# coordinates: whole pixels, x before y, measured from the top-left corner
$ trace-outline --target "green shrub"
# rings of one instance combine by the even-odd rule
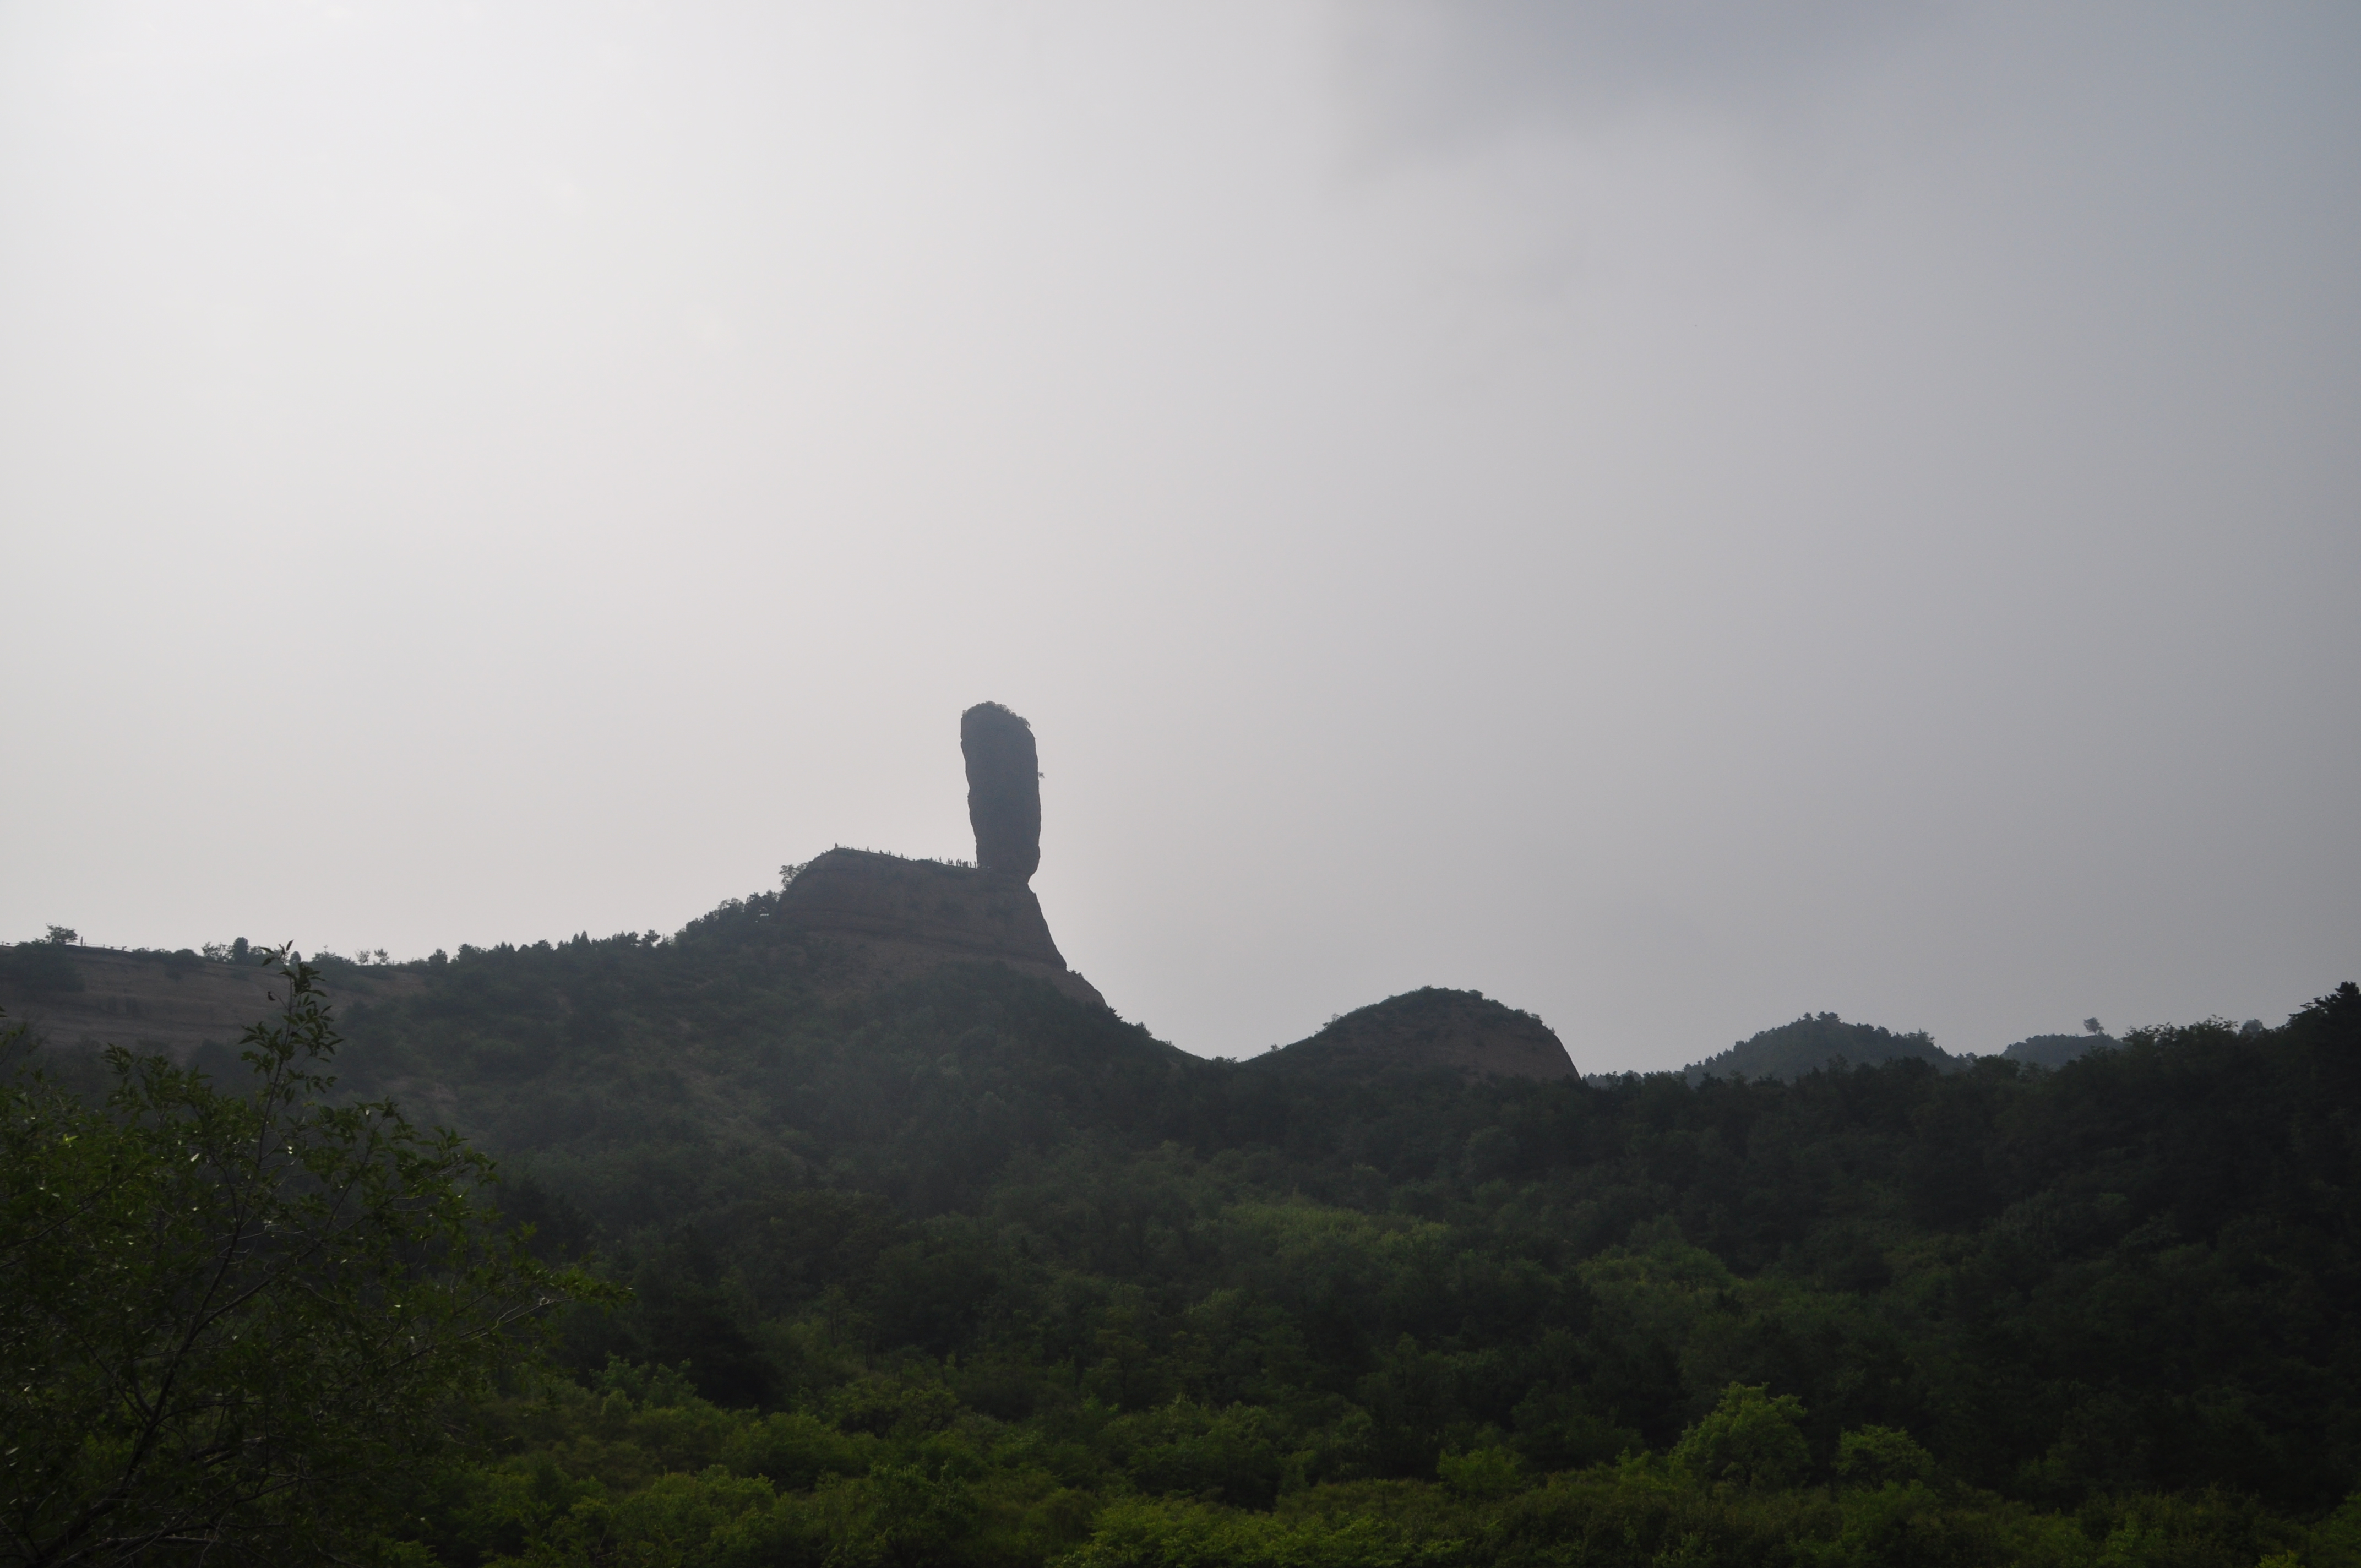
[[[1727,1387],[1715,1409],[1685,1432],[1672,1453],[1675,1464],[1704,1482],[1772,1488],[1795,1486],[1803,1480],[1810,1469],[1810,1452],[1800,1424],[1806,1412],[1800,1400],[1792,1396],[1771,1397],[1767,1385],[1752,1386],[1733,1383]]]

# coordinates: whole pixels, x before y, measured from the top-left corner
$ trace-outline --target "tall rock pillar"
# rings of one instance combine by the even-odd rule
[[[1027,882],[1038,866],[1040,815],[1038,756],[1034,737],[1027,721],[999,703],[985,702],[965,710],[961,720],[961,739],[969,786],[969,810],[975,837],[977,865],[983,870]]]

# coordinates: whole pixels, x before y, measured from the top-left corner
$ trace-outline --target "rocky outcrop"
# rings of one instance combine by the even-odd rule
[[[1078,1001],[1105,1006],[1095,988],[1067,968],[1028,882],[1038,863],[1040,808],[1037,747],[1028,723],[1003,705],[987,701],[963,712],[960,729],[978,860],[972,868],[839,847],[798,870],[781,894],[777,913],[782,927],[831,948],[832,961],[822,966],[846,990],[898,980],[947,961],[993,961],[1045,980]]]
[[[966,710],[961,716],[961,735],[969,788],[969,812],[976,843],[976,864],[982,870],[1027,883],[1038,866],[1041,817],[1038,755],[1034,738],[1027,721],[999,703],[986,701]]]
[[[1312,1070],[1340,1076],[1367,1077],[1386,1072],[1448,1070],[1470,1079],[1491,1077],[1555,1080],[1578,1076],[1559,1037],[1534,1015],[1509,1008],[1475,992],[1427,988],[1396,996],[1337,1018],[1310,1038],[1250,1059],[1253,1065],[1274,1070]]]
[[[859,986],[902,979],[945,961],[992,960],[1048,981],[1075,1000],[1104,1006],[1104,999],[1082,977],[1068,970],[1050,935],[1036,894],[1019,879],[973,868],[840,848],[817,858],[799,871],[781,894],[776,916],[783,930],[835,942],[849,985]]]
[[[811,861],[783,891],[779,911],[789,922],[871,936],[887,936],[971,951],[978,955],[1064,967],[1035,894],[1020,882],[974,869],[840,847]]]

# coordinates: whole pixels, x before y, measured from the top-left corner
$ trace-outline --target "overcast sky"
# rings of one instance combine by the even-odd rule
[[[1986,1052],[2035,1031],[2288,1013],[2361,964],[2361,9],[2349,5],[1239,5],[207,4],[0,0],[0,938],[70,923],[93,943],[179,947],[237,936],[418,957],[433,948],[676,927],[832,844],[968,856],[958,713],[992,697],[1033,720],[1046,773],[1040,895],[1061,948],[1122,1013],[1194,1052],[1243,1055],[1419,984],[1472,987],[1543,1016],[1586,1070],[1675,1066],[1804,1012],[1829,1010]]]

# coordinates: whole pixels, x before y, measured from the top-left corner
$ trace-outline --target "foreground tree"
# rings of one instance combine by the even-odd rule
[[[493,1166],[453,1134],[415,1129],[390,1102],[334,1104],[324,1067],[339,1042],[312,967],[281,951],[280,1013],[247,1031],[242,1054],[257,1076],[247,1093],[227,1092],[163,1058],[108,1050],[115,1083],[104,1108],[93,1108],[30,1069],[20,1047],[0,1093],[0,1562],[48,1565],[153,1561],[314,1561],[370,1555],[403,1486],[445,1450],[464,1403],[540,1343],[536,1320],[559,1302],[609,1293],[583,1273],[546,1268],[488,1200]]]

